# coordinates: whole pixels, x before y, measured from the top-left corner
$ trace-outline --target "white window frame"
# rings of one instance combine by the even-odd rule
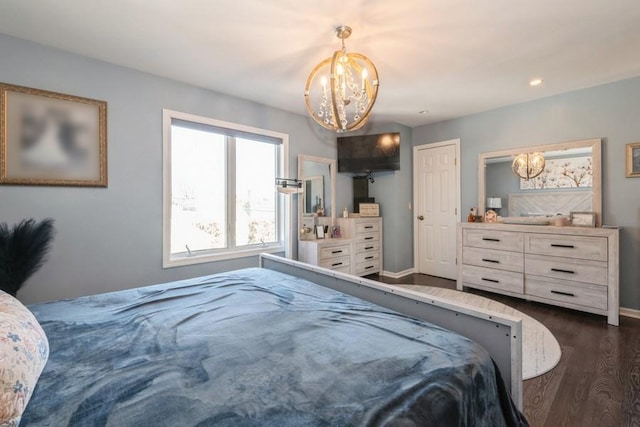
[[[290,220],[290,215],[285,205],[285,199],[278,193],[276,210],[278,242],[257,247],[253,246],[246,248],[230,248],[210,250],[176,255],[171,255],[171,210],[172,196],[171,179],[172,175],[171,160],[171,133],[172,120],[176,119],[214,126],[220,128],[274,138],[281,140],[276,176],[285,176],[289,168],[288,144],[289,140],[288,134],[253,127],[166,109],[163,109],[163,268],[167,268],[255,256],[261,253],[290,253],[291,247],[289,226]],[[227,194],[227,203],[232,203],[235,196]],[[276,192],[275,181],[274,182],[274,192]],[[235,221],[232,217],[228,221]]]

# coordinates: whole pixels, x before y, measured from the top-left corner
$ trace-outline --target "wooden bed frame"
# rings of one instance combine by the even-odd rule
[[[506,384],[510,386],[511,396],[517,407],[522,411],[523,399],[522,362],[522,319],[474,307],[440,297],[421,294],[417,292],[355,276],[350,275],[268,254],[261,254],[259,263],[260,267],[292,275],[357,297],[410,316],[422,319],[458,333],[469,338],[483,346],[489,353],[499,368]]]

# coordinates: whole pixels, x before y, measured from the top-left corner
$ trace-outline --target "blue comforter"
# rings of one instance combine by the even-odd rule
[[[361,425],[436,426],[457,425],[482,426],[527,425],[521,414],[516,410],[489,355],[482,347],[459,335],[304,280],[268,270],[255,268],[137,289],[30,306],[49,337],[50,357],[22,420],[21,426],[332,426]]]

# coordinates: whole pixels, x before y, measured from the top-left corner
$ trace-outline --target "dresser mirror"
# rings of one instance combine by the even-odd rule
[[[495,210],[502,218],[519,219],[550,218],[560,216],[569,216],[571,212],[596,212],[596,226],[602,225],[601,168],[601,139],[596,139],[512,149],[479,154],[478,167],[478,202],[479,214],[484,214],[486,207]],[[528,180],[520,177],[512,170],[512,164],[517,155],[540,152],[545,158],[545,167],[539,176]]]
[[[305,155],[298,155],[298,177],[302,182],[302,191],[299,204],[300,239],[314,238],[313,227],[318,224],[332,225],[335,217],[335,193],[336,171],[336,160],[332,159]]]

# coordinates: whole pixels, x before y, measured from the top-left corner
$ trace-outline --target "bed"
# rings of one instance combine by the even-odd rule
[[[521,404],[521,389],[514,391],[513,378],[519,371],[510,365],[519,342],[519,320],[479,311],[435,298],[425,298],[397,288],[264,254],[258,267],[124,291],[28,306],[48,336],[51,354],[22,417],[21,426],[308,426],[371,425],[426,426],[468,425],[479,426],[528,425],[517,407]],[[419,319],[434,317],[452,322],[489,342],[482,346],[470,339]]]

